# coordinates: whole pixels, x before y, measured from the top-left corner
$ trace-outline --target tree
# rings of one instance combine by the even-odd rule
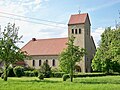
[[[26,57],[25,53],[20,51],[20,49],[16,44],[21,41],[19,40],[23,37],[21,36],[22,37],[18,37],[18,32],[19,28],[17,28],[16,29],[15,24],[12,24],[8,23],[7,27],[5,27],[4,31],[2,33],[2,38],[0,40],[0,62],[1,60],[4,64],[4,80],[7,81],[7,72],[8,74],[7,70],[8,72],[8,66],[9,68],[10,64],[13,64],[17,62],[18,61],[20,61],[24,59],[25,57],[26,59]]]
[[[108,73],[110,73],[111,70],[115,71],[120,72],[120,67],[119,69],[120,65],[120,28],[116,29],[111,29],[110,27],[106,29],[105,29],[104,33],[101,35],[101,39],[100,44],[98,48],[95,56],[93,60],[92,61],[92,67],[94,71],[100,71]]]
[[[73,80],[74,68],[76,64],[76,62],[79,62],[85,53],[85,49],[81,48],[80,50],[79,46],[75,46],[74,43],[75,37],[71,36],[69,39],[68,43],[67,44],[68,47],[64,50],[62,51],[59,58],[60,66],[60,67],[64,72],[69,73],[70,73],[71,83]]]
[[[40,73],[44,74],[45,79],[46,78],[49,78],[51,74],[51,68],[46,61],[45,61],[41,67],[40,66],[39,73],[42,74]]]

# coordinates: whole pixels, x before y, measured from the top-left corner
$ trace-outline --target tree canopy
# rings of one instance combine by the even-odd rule
[[[98,48],[97,49],[96,55],[95,56],[93,60],[92,61],[92,67],[94,71],[102,71],[107,73],[111,73],[110,72],[111,69],[114,73],[114,71],[120,72],[120,28],[116,29],[112,29],[109,27],[106,29],[105,30],[103,33],[102,32],[100,44]]]
[[[26,57],[25,53],[20,51],[20,48],[15,44],[21,41],[19,40],[23,37],[21,36],[22,37],[18,37],[18,32],[19,28],[14,26],[16,25],[14,24],[7,23],[9,24],[7,25],[2,33],[2,36],[0,40],[0,62],[1,60],[4,64],[4,80],[7,81],[7,70],[10,64],[13,64],[18,61],[24,60],[25,57],[26,59]]]
[[[60,65],[59,65],[62,70],[63,71],[67,73],[70,73],[71,80],[72,82],[74,68],[76,64],[76,62],[79,62],[82,58],[85,53],[85,49],[81,48],[81,50],[79,46],[75,46],[74,43],[74,41],[75,37],[71,36],[68,41],[67,46],[67,48],[62,51],[64,52],[61,52],[59,59],[59,61]]]

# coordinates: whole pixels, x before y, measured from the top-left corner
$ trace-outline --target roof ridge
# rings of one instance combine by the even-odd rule
[[[61,38],[52,38],[40,39],[36,39],[37,41],[40,40],[50,40],[54,39],[52,40],[57,39],[67,39],[69,37],[65,37]]]
[[[74,15],[80,15],[89,14],[87,13],[82,13],[78,14],[71,14]]]

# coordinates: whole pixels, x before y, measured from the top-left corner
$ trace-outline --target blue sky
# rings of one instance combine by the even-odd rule
[[[67,24],[69,20],[71,14],[77,14],[79,9],[81,10],[81,13],[88,13],[90,17],[91,23],[92,24],[91,27],[92,34],[94,38],[96,45],[100,38],[101,33],[104,31],[104,28],[109,26],[114,27],[115,25],[115,20],[120,21],[119,17],[118,10],[120,10],[120,0],[78,0],[0,0],[0,24],[3,31],[4,26],[9,22],[13,23],[13,22],[17,23],[15,24],[20,27],[20,35],[23,35],[23,40],[25,43],[19,46],[22,46],[26,44],[30,39],[34,37],[37,38],[50,38],[67,37]],[[32,20],[28,18],[24,18],[10,15],[1,13],[2,12],[28,17],[31,17],[46,20],[63,23],[64,24],[58,24],[60,25],[51,22],[47,22],[39,20],[39,21],[33,20],[31,21],[42,23],[51,25],[51,26],[44,25],[21,21],[24,20],[22,19],[30,21]],[[11,17],[14,19],[6,18],[4,16]],[[16,18],[20,18],[22,20],[16,20]],[[52,25],[57,26],[58,27],[53,27]]]

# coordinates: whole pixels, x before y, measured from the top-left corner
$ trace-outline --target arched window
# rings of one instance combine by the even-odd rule
[[[75,29],[75,34],[77,34],[77,29]]]
[[[33,66],[35,66],[35,60],[33,60]]]
[[[39,66],[41,66],[41,60],[39,60]]]
[[[81,34],[81,29],[79,29],[79,34]]]
[[[48,60],[46,60],[47,65],[48,64]]]
[[[74,29],[72,29],[72,34],[74,34]]]
[[[52,66],[55,66],[55,60],[53,58],[52,62]]]

